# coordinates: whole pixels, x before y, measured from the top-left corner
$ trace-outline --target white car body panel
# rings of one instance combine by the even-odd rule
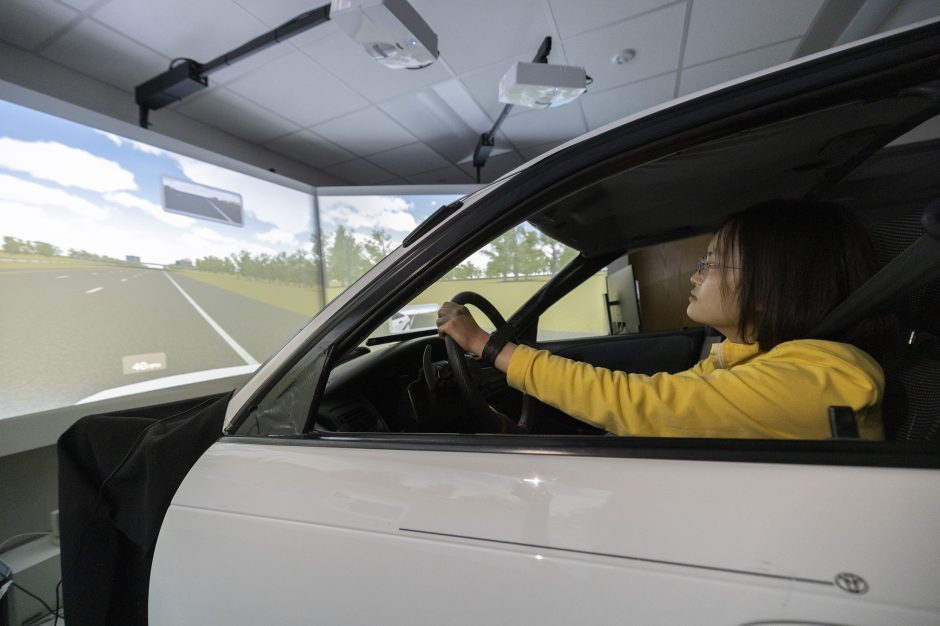
[[[538,454],[366,449],[221,441],[210,448],[182,483],[165,518],[153,560],[149,605],[151,626],[174,626],[185,623],[254,624],[609,624],[718,625],[787,622],[864,625],[940,625],[940,542],[923,540],[924,529],[935,528],[940,516],[940,473],[931,470],[592,457]],[[849,593],[833,583],[844,572],[862,577],[868,585],[867,593]]]

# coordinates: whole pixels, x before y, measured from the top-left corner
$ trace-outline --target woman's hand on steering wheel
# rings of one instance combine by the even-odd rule
[[[439,311],[436,323],[438,328],[438,335],[442,337],[449,336],[464,350],[479,355],[481,354],[490,335],[479,327],[466,306],[447,301],[443,304]]]
[[[446,302],[439,311],[437,322],[439,336],[444,338],[445,347],[454,377],[461,395],[477,422],[474,432],[520,433],[525,432],[525,428],[506,416],[489,406],[471,372],[464,353],[468,351],[481,355],[490,335],[481,329],[462,302],[473,303],[499,328],[506,324],[505,320],[492,304],[480,295],[473,292],[461,292],[453,297],[456,302]]]

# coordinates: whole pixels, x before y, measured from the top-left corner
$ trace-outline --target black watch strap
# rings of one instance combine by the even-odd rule
[[[480,356],[484,364],[490,365],[494,365],[496,358],[506,344],[515,336],[516,332],[515,328],[510,324],[506,324],[491,334]]]

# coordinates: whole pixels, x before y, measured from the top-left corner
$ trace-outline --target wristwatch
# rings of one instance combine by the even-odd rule
[[[487,365],[495,365],[495,360],[505,345],[513,338],[516,333],[516,329],[510,324],[506,324],[491,334],[480,356],[482,362]]]

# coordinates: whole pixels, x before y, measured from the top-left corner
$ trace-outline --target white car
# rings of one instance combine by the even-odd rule
[[[390,317],[387,323],[388,332],[397,334],[411,331],[426,330],[435,328],[435,322],[439,305],[432,303],[430,304],[424,304],[410,305],[403,308]]]
[[[613,624],[921,626],[940,623],[940,425],[938,358],[940,228],[928,206],[940,197],[940,21],[811,57],[651,109],[573,140],[432,215],[397,249],[323,310],[230,398],[212,399],[223,431],[185,474],[167,509],[149,511],[158,528],[145,604],[151,626],[191,624]],[[508,388],[500,374],[446,348],[433,329],[416,338],[378,337],[390,317],[507,229],[525,223],[582,253],[508,314],[522,342],[606,366],[640,372],[685,370],[698,359],[710,337],[704,328],[658,329],[644,306],[668,291],[669,280],[684,281],[679,240],[709,233],[732,211],[775,197],[835,199],[849,207],[881,239],[886,258],[898,257],[873,294],[856,300],[849,315],[917,296],[903,334],[915,338],[900,368],[888,373],[888,393],[905,401],[885,404],[885,422],[892,441],[611,438]],[[657,245],[667,279],[647,292],[640,284],[640,332],[551,339],[539,330],[565,298],[626,255]],[[520,434],[496,434],[498,425],[476,409],[493,405],[515,421]],[[451,368],[469,369],[475,384],[454,387]],[[75,551],[63,538],[67,593]],[[574,295],[577,306],[589,309],[601,300]],[[148,413],[167,421],[185,414],[178,412]]]

